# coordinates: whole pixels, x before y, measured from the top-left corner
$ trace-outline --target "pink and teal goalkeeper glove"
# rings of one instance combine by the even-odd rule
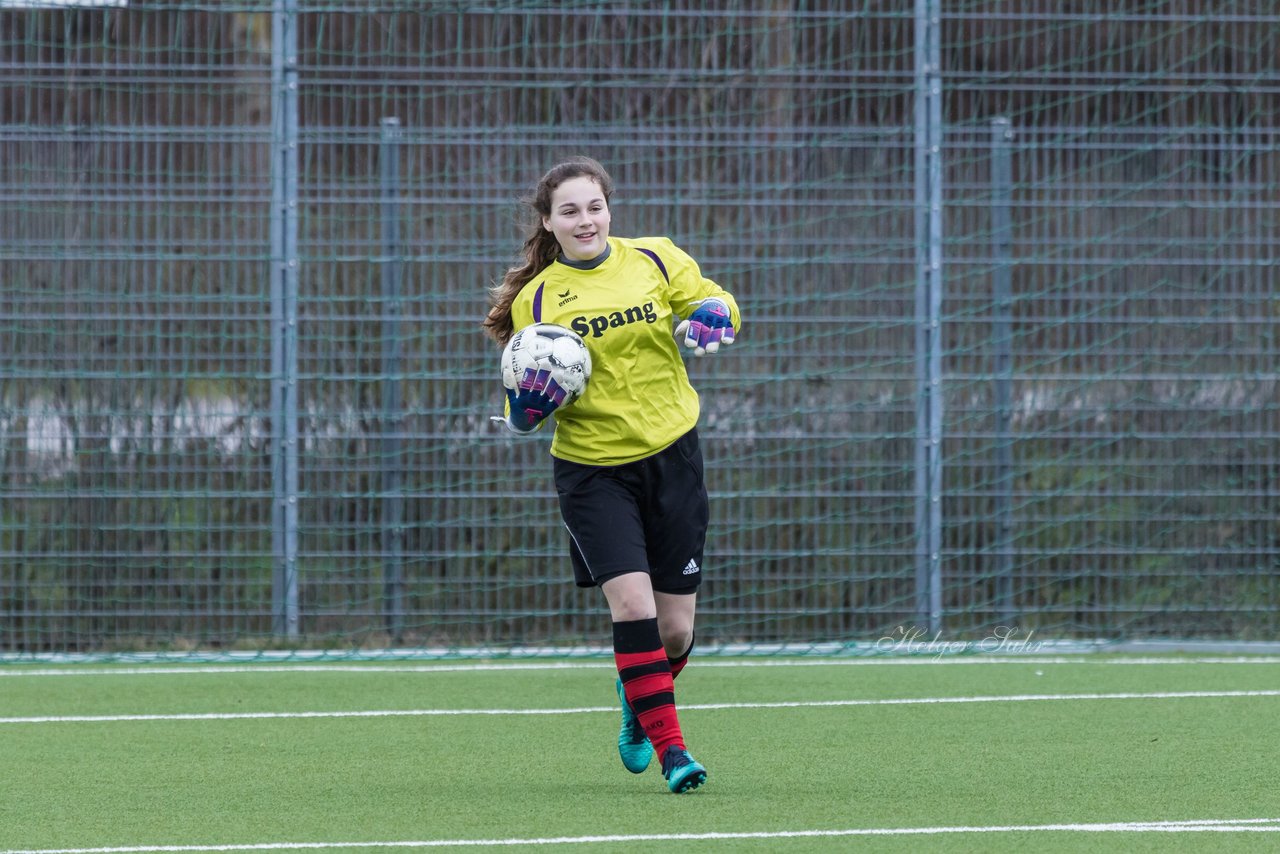
[[[708,298],[698,303],[689,318],[681,322],[675,329],[675,338],[689,348],[693,348],[696,356],[716,352],[722,344],[727,346],[734,342],[734,334],[729,306],[719,298]]]

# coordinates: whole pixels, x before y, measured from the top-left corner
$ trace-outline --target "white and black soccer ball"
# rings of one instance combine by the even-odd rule
[[[502,354],[501,377],[505,388],[518,392],[522,381],[531,382],[539,371],[548,371],[551,377],[565,392],[565,398],[561,405],[567,405],[580,398],[586,388],[591,375],[591,360],[589,351],[581,337],[567,327],[546,323],[535,323],[516,332],[508,342]]]

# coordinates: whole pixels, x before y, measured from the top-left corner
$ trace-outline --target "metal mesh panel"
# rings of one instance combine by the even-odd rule
[[[560,156],[588,152],[615,174],[614,233],[669,235],[740,299],[747,326],[731,351],[689,364],[702,404],[714,522],[698,635],[708,641],[819,643],[889,637],[917,622],[917,285],[916,173],[917,17],[913,3],[672,3],[633,9],[584,4],[242,4],[0,9],[0,317],[5,343],[0,389],[0,650],[598,642],[608,635],[598,594],[572,588],[544,439],[515,441],[487,422],[497,408],[496,351],[478,333],[488,287],[514,259],[521,236],[516,200]],[[942,49],[944,247],[942,627],[978,637],[1003,624],[1047,636],[1263,637],[1275,635],[1278,503],[1275,265],[1279,12],[1274,3],[1148,4],[931,2]],[[280,252],[272,231],[290,216],[297,225],[296,317],[273,316]],[[296,394],[297,494],[280,492],[281,388]],[[280,633],[282,535],[296,537],[297,633]],[[296,157],[296,183],[280,211],[271,194],[284,157]],[[296,371],[284,379],[271,353],[291,333]],[[296,99],[296,137],[279,120],[287,95]],[[281,532],[281,496],[295,498],[296,524]],[[284,22],[296,32],[297,54],[279,55]]]
[[[952,629],[1003,620],[1060,634],[1266,638],[1276,633],[1277,526],[1275,244],[1279,97],[1275,48],[1280,31],[1275,4],[1240,4],[1200,4],[1085,4],[1066,15],[1054,4],[997,16],[980,4],[950,16],[947,26],[948,306],[947,590]],[[1006,253],[995,246],[993,165],[1000,147],[1007,147]],[[1007,304],[992,299],[1000,272],[1009,277]],[[996,114],[1011,119],[1004,142],[988,120]],[[994,334],[1003,315],[1011,324],[1006,343]],[[997,397],[1002,385],[1009,397],[1003,422]]]

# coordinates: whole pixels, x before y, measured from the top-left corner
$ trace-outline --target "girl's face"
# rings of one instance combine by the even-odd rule
[[[611,217],[602,187],[592,177],[580,176],[563,181],[552,193],[550,215],[543,218],[543,227],[554,234],[565,256],[571,260],[590,261],[606,250]]]

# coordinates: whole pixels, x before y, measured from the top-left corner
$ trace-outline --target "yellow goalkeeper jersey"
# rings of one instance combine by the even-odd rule
[[[740,326],[740,312],[732,296],[713,281],[703,277],[696,261],[665,237],[627,238],[610,237],[605,260],[586,264],[557,261],[546,267],[521,290],[511,308],[515,330],[537,322],[554,323],[574,330],[584,339],[592,357],[592,375],[584,395],[576,402],[555,412],[556,429],[551,446],[551,455],[586,465],[619,465],[647,457],[668,446],[696,425],[699,415],[699,398],[689,381],[677,342],[673,338],[673,325],[691,313],[695,303],[714,296],[728,304],[735,333]]]

